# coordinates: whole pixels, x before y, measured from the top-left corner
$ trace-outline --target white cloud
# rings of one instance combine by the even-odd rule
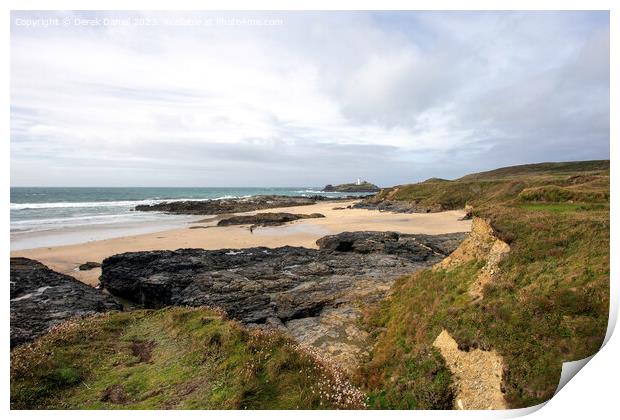
[[[183,27],[164,26],[27,29],[13,24],[11,46],[11,169],[13,185],[304,185],[346,181],[355,173],[383,184],[403,183],[431,176],[454,176],[478,169],[483,159],[486,167],[534,161],[609,157],[609,26],[607,14],[589,12],[545,13],[307,13],[265,14],[236,16],[281,18],[285,25],[272,27],[239,26]],[[14,17],[38,18],[47,13],[13,13]],[[144,17],[160,19],[173,15],[152,12]],[[107,12],[93,17],[124,17]],[[518,146],[531,141],[533,152]],[[589,150],[577,152],[585,141]],[[184,14],[176,17],[214,17]]]

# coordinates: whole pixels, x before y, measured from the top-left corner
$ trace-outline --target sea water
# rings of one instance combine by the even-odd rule
[[[168,229],[181,226],[197,218],[196,216],[173,215],[155,212],[145,212],[131,211],[139,204],[152,204],[167,201],[217,199],[245,197],[255,195],[275,195],[302,196],[321,195],[335,197],[354,194],[349,193],[323,192],[317,187],[269,188],[95,188],[78,187],[72,188],[54,187],[12,187],[10,191],[10,214],[11,250],[48,246],[61,245]]]

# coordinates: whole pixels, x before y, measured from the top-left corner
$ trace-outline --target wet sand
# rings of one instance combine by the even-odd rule
[[[21,256],[38,260],[54,270],[71,275],[79,280],[91,285],[97,285],[100,274],[100,268],[84,271],[76,270],[79,265],[88,261],[100,262],[105,258],[115,254],[132,251],[161,250],[173,250],[181,248],[200,248],[209,249],[232,248],[242,248],[258,246],[275,247],[288,245],[316,248],[316,240],[326,235],[335,234],[346,231],[393,231],[405,233],[435,234],[470,231],[471,221],[458,221],[464,214],[463,210],[437,213],[419,214],[402,214],[386,213],[373,210],[355,209],[334,210],[335,207],[345,207],[355,202],[322,202],[314,205],[273,209],[244,213],[249,214],[268,212],[308,213],[322,213],[325,218],[299,220],[282,226],[256,228],[251,233],[248,225],[217,227],[217,218],[208,218],[202,223],[189,223],[186,227],[157,232],[89,242],[81,244],[12,251],[10,256]]]

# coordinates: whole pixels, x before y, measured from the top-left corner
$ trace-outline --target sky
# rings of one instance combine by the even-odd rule
[[[469,173],[517,164],[551,161],[609,159],[610,126],[609,83],[609,12],[469,12],[184,12],[11,12],[11,186],[194,186],[198,187],[283,186],[320,186],[354,181],[357,177],[385,186],[421,181],[431,177],[456,178]]]

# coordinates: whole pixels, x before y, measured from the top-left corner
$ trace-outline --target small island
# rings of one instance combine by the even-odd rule
[[[362,181],[358,178],[357,182],[353,183],[334,185],[329,184],[324,187],[322,191],[325,192],[377,192],[381,189],[378,186],[367,181]]]

